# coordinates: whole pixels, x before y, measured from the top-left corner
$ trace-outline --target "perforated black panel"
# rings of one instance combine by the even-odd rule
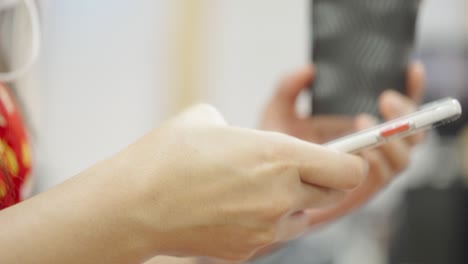
[[[312,9],[313,31],[313,60],[317,67],[317,76],[313,86],[313,113],[330,114],[342,114],[353,115],[364,112],[377,114],[377,98],[383,90],[392,88],[401,91],[405,90],[407,65],[414,45],[417,12],[420,0],[314,0]]]

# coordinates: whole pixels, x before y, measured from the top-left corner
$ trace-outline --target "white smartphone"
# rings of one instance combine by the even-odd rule
[[[458,119],[462,113],[462,108],[458,100],[451,98],[445,98],[422,106],[418,111],[402,117],[379,125],[369,129],[334,140],[324,145],[348,153],[356,153],[366,149],[374,148],[391,140],[404,137],[422,131],[449,123]]]

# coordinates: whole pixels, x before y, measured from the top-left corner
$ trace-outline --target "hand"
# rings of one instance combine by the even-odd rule
[[[358,130],[373,126],[376,122],[373,118],[367,115],[362,115],[357,117],[331,116],[314,116],[303,118],[299,117],[295,110],[295,104],[300,92],[308,88],[313,80],[314,68],[310,66],[298,72],[285,80],[266,107],[261,123],[261,129],[283,132],[302,139],[318,143],[323,143]],[[370,173],[368,178],[356,189],[349,193],[343,201],[329,208],[316,210],[309,210],[311,227],[331,221],[368,201],[374,194],[387,184],[390,180],[407,166],[412,147],[424,138],[424,134],[419,134],[401,140],[397,140],[373,150],[365,151],[362,155],[370,163]],[[416,63],[410,66],[408,74],[407,91],[408,96],[404,96],[394,91],[386,91],[379,99],[380,110],[382,115],[387,121],[414,111],[423,94],[424,82],[424,71],[422,65]]]
[[[208,256],[226,259],[245,259],[264,246],[296,236],[307,230],[309,218],[304,214],[298,213],[307,208],[319,208],[335,203],[343,198],[346,192],[357,187],[367,175],[366,163],[358,157],[332,151],[282,134],[231,127],[226,124],[222,116],[211,107],[199,106],[166,123],[159,129],[149,134],[118,156],[129,180],[138,178],[136,182],[138,197],[137,215],[144,216],[142,222],[147,226],[154,245],[166,255],[189,256]]]
[[[337,202],[343,198],[345,193],[357,187],[367,175],[367,163],[359,157],[330,150],[283,134],[231,127],[226,124],[223,118],[214,108],[207,106],[198,106],[165,123],[158,129],[151,132],[115,156],[98,164],[56,188],[22,203],[0,212],[0,254],[4,263],[139,263],[156,255],[189,256],[205,256],[237,260],[247,258],[264,246],[291,238],[307,230],[310,218],[301,211],[307,208],[320,208]]]

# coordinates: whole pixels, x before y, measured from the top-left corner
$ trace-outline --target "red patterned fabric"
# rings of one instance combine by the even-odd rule
[[[19,202],[24,198],[24,188],[28,185],[31,169],[31,153],[24,123],[22,120],[19,109],[10,91],[5,85],[0,83],[0,210]]]

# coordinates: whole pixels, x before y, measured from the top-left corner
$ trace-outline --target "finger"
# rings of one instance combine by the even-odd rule
[[[408,70],[407,85],[407,93],[410,98],[418,105],[421,101],[423,97],[425,88],[425,69],[423,64],[419,62],[414,62],[416,63],[411,64]]]
[[[419,144],[424,141],[427,135],[427,133],[425,132],[419,132],[404,139],[411,145],[409,146],[414,146]]]
[[[302,182],[314,186],[342,190],[354,189],[358,186],[366,176],[368,171],[367,164],[364,160],[357,156],[339,152],[333,150],[322,146],[311,144],[301,140],[295,139],[292,144],[288,144],[286,152],[291,162],[296,162],[297,166]]]
[[[407,85],[407,95],[415,104],[419,104],[422,100],[425,90],[425,69],[423,64],[419,62],[414,62],[416,63],[411,64],[408,70]],[[405,139],[409,144],[414,145],[418,144],[423,141],[425,137],[425,133],[421,132],[406,138]],[[409,113],[404,113],[407,114]]]
[[[309,223],[311,228],[337,218],[340,216],[344,215],[353,209],[361,205],[371,197],[386,184],[388,183],[392,174],[392,170],[386,161],[384,156],[377,150],[368,150],[370,151],[365,151],[361,154],[369,163],[369,175],[363,183],[356,189],[350,192],[348,192],[344,200],[336,205],[330,207],[319,209],[318,208],[307,210],[305,213],[309,215]]]
[[[360,184],[367,174],[367,163],[360,158],[352,155],[330,151],[330,150],[327,151],[323,150],[315,153],[316,158],[319,158],[314,162],[310,157],[308,160],[304,160],[300,166],[300,175],[303,182],[311,185],[340,190],[350,190],[356,188]]]
[[[300,189],[298,197],[300,198],[298,211],[299,210],[314,208],[319,208],[329,206],[337,203],[343,200],[345,196],[346,192],[345,191],[326,188],[324,188],[307,184],[303,184]]]
[[[352,117],[328,115],[324,115],[320,116],[315,116],[311,118],[305,118],[298,121],[302,123],[299,127],[301,131],[310,131],[310,137],[305,137],[304,139],[318,143],[325,143],[329,141],[343,136],[351,133],[355,131],[355,118]]]
[[[383,116],[386,120],[390,120],[412,113],[416,110],[416,104],[406,97],[394,91],[389,90],[389,91],[384,92],[380,98],[380,110]],[[412,146],[417,144],[424,140],[425,134],[421,132],[410,136],[403,139],[407,142]]]
[[[364,184],[368,190],[373,191],[379,190],[381,187],[389,182],[394,173],[384,154],[378,149],[373,150],[363,151],[360,155],[369,163],[369,176]]]
[[[356,117],[354,125],[355,129],[359,131],[367,129],[377,125],[378,124],[378,120],[374,116],[367,114],[361,114]]]
[[[400,172],[406,168],[409,162],[410,158],[410,154],[411,150],[409,145],[403,140],[396,140],[396,141],[382,145],[379,149],[388,163],[394,173]]]
[[[389,143],[383,145],[373,151],[380,151],[385,159],[385,162],[389,163],[391,167],[395,171],[400,171],[404,169],[407,165],[410,157],[410,145],[404,140],[396,140]],[[358,116],[356,124],[358,130],[362,130],[374,126],[378,121],[374,118],[366,114],[361,114],[363,115]]]
[[[412,100],[405,96],[404,96],[397,92],[392,90],[388,90],[383,93],[379,99],[379,103],[380,111],[383,117],[387,120],[391,120],[405,115],[416,111],[416,104]]]
[[[390,178],[393,174],[391,168],[387,162],[385,156],[378,150],[366,150],[361,153],[363,158],[368,161],[369,167],[369,172],[368,176],[360,186],[356,189],[346,193],[345,198],[337,204],[326,208],[305,210],[309,217],[309,225],[312,227],[322,224],[345,214],[364,203],[386,184],[389,182]]]
[[[275,107],[282,110],[283,114],[295,115],[295,104],[297,99],[300,94],[304,89],[308,88],[313,79],[315,70],[313,66],[309,65],[300,70],[292,75],[286,78],[282,83],[273,97],[271,104]]]

